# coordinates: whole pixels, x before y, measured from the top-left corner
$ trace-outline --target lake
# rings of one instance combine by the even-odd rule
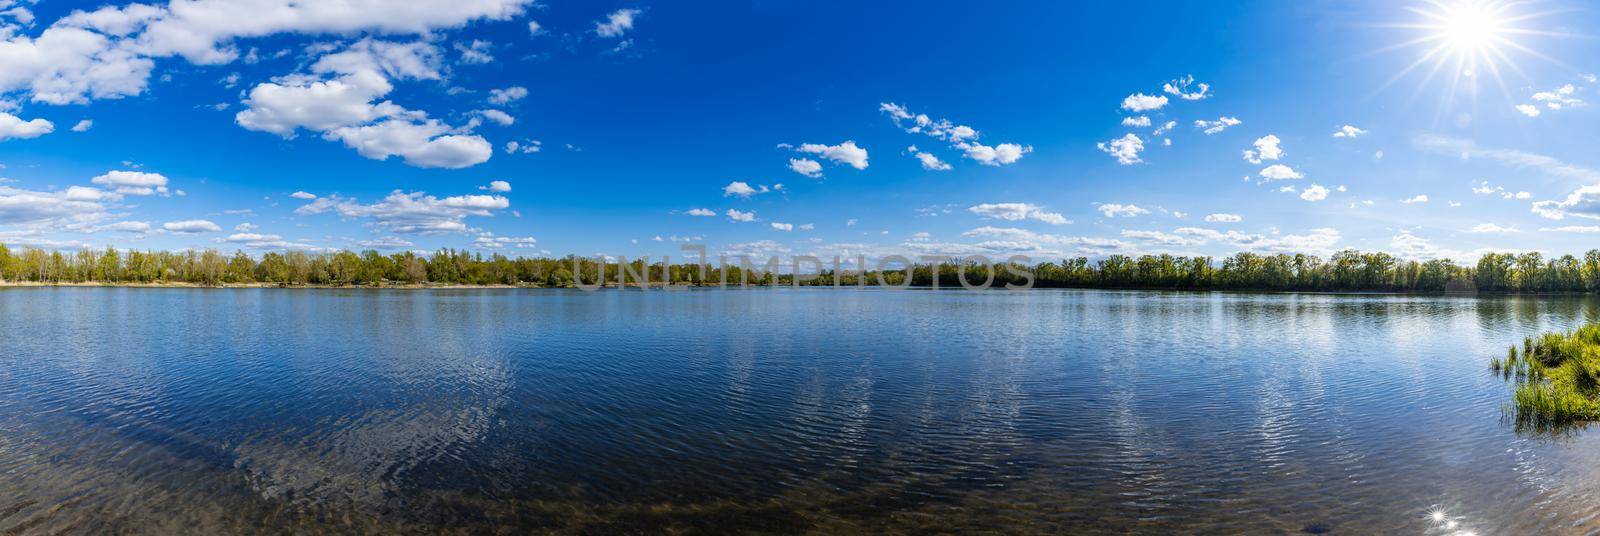
[[[0,295],[0,534],[70,532],[188,533],[753,531],[834,533],[907,531],[1381,533],[1596,532],[1600,526],[1600,441],[1581,430],[1565,436],[1522,433],[1504,417],[1510,390],[1486,366],[1524,336],[1600,318],[1600,300],[1583,297],[1457,297],[1072,291],[925,291],[798,289],[660,291],[10,288]]]

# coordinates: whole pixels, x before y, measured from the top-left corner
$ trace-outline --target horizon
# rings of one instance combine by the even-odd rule
[[[447,248],[538,259],[615,252],[678,257],[683,243],[719,244],[711,253],[758,257],[1028,256],[1036,260],[1154,254],[1221,258],[1237,252],[1330,254],[1346,249],[1469,263],[1488,251],[1582,256],[1600,230],[1600,163],[1582,142],[1594,133],[1591,99],[1600,95],[1589,34],[1597,15],[1579,3],[1247,3],[1219,12],[1153,3],[1125,6],[1025,5],[1000,13],[957,4],[809,6],[741,3],[541,5],[528,0],[413,3],[401,14],[286,7],[269,17],[121,4],[84,11],[63,3],[0,3],[0,243],[54,249],[313,251],[429,252]],[[1128,39],[1127,22],[1139,21],[1138,38]]]

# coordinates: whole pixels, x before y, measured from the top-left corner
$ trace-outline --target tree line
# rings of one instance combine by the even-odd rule
[[[958,287],[963,277],[971,284],[983,284],[992,274],[995,287],[1032,283],[1034,287],[1229,290],[1434,292],[1446,291],[1600,292],[1600,250],[1590,250],[1581,259],[1570,255],[1548,258],[1534,252],[1520,254],[1490,253],[1467,265],[1444,258],[1418,262],[1380,253],[1345,250],[1324,259],[1313,255],[1240,253],[1220,259],[1171,255],[1111,256],[1099,260],[1077,257],[1027,265],[965,262],[898,264],[864,273],[842,269],[836,279],[829,261],[818,271],[802,273],[801,285],[898,285]],[[80,250],[73,252],[26,247],[14,250],[0,243],[0,280],[11,282],[60,283],[183,283],[203,285],[260,284],[291,286],[494,285],[549,287],[602,284],[615,286],[625,275],[630,286],[647,277],[652,284],[699,285],[791,285],[795,277],[788,265],[707,265],[573,257],[527,258],[443,248],[427,256],[408,251],[386,255],[372,250],[360,252],[267,252],[255,257],[240,250],[229,255],[213,249],[194,251]]]

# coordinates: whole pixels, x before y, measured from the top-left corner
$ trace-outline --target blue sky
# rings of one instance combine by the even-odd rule
[[[1600,159],[1592,148],[1596,125],[1595,11],[1580,3],[1287,2],[1090,4],[1045,2],[983,7],[966,2],[534,2],[515,0],[289,2],[285,0],[192,0],[178,5],[0,1],[0,242],[61,248],[379,249],[386,252],[454,247],[521,255],[672,254],[685,242],[705,243],[714,253],[1028,255],[1039,260],[1071,255],[1381,250],[1412,258],[1474,259],[1483,250],[1577,253],[1600,245]]]

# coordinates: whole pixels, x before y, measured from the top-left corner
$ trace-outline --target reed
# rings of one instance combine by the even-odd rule
[[[1504,360],[1493,358],[1490,363],[1491,370],[1505,380],[1514,383],[1513,408],[1518,422],[1540,426],[1563,426],[1600,420],[1600,323],[1584,326],[1569,332],[1553,332],[1525,338],[1520,355],[1517,346],[1510,347]]]

